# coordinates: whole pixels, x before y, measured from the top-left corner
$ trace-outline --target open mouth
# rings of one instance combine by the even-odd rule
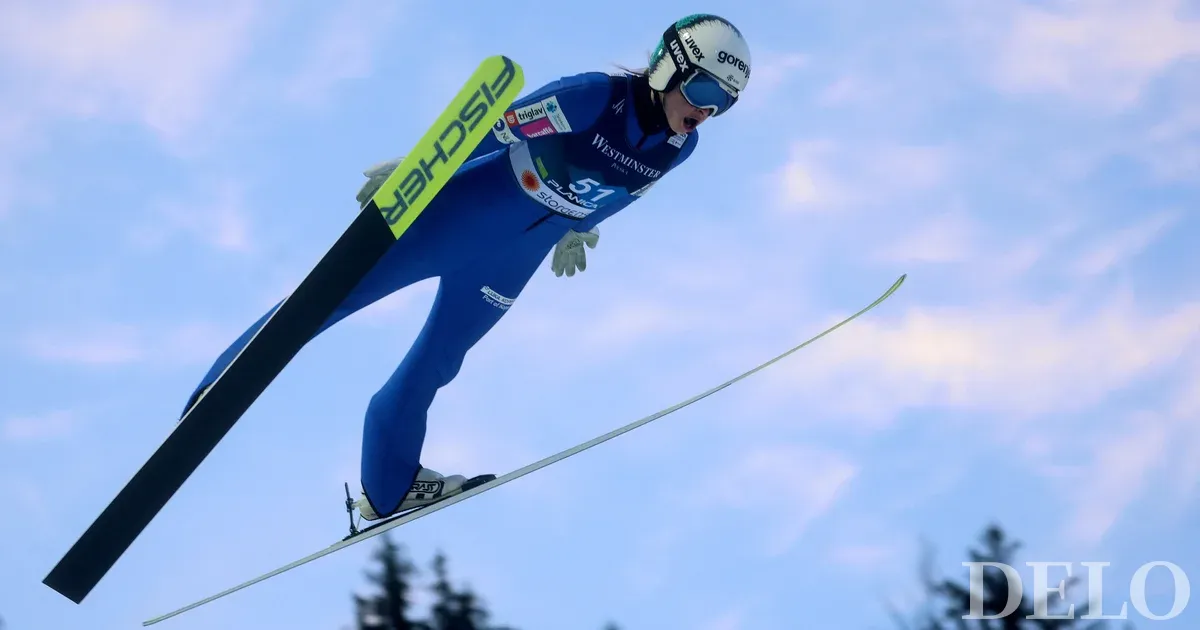
[[[697,119],[689,116],[684,118],[683,122],[686,128],[690,131],[694,129],[700,123]]]

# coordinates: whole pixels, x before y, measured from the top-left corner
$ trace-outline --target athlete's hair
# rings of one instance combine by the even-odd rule
[[[634,77],[648,76],[649,71],[649,67],[645,67],[634,69],[632,69],[622,64],[612,64],[626,75]]]
[[[622,64],[614,63],[613,65],[625,74],[632,77],[649,77],[650,67],[649,61],[653,59],[653,52],[647,52],[647,66],[636,68],[630,68]]]

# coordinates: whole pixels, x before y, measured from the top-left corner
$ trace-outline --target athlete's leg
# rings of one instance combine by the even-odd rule
[[[432,310],[419,336],[397,369],[370,401],[364,424],[362,463],[362,484],[372,510],[378,515],[386,515],[398,510],[421,467],[419,460],[426,432],[427,411],[439,389],[452,381],[458,373],[468,350],[487,334],[506,312],[548,253],[550,245],[545,239],[525,238],[514,243],[509,253],[493,258],[485,258],[442,277]]]
[[[306,343],[344,318],[389,295],[416,282],[450,272],[459,265],[466,264],[473,253],[471,247],[485,241],[480,235],[486,233],[493,218],[488,214],[492,209],[480,203],[479,178],[464,177],[447,186],[430,204],[406,232],[356,286],[334,313]],[[270,309],[236,339],[216,360],[194,389],[184,407],[183,415],[219,376],[278,308],[281,302]]]

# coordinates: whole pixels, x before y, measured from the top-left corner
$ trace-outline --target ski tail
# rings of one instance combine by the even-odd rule
[[[165,440],[43,580],[44,584],[80,604],[265,389],[316,332],[361,279],[397,241],[475,149],[524,85],[521,66],[501,55],[485,59],[439,118],[361,209],[357,217],[300,284],[282,303],[217,379],[175,425]],[[277,196],[288,197],[294,190],[285,185]]]

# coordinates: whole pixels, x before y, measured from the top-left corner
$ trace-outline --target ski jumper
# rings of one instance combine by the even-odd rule
[[[456,377],[467,352],[504,316],[555,244],[571,230],[583,233],[633,202],[666,173],[686,160],[699,140],[697,134],[676,134],[669,129],[660,103],[653,101],[646,77],[591,72],[562,78],[516,101],[422,213],[315,334],[399,289],[432,277],[441,278],[435,299],[423,328],[397,369],[370,400],[364,419],[360,481],[374,511],[383,516],[397,509],[421,466],[419,460],[426,431],[427,412],[437,391]],[[218,377],[279,304],[275,305],[221,354],[193,393],[188,405]]]

